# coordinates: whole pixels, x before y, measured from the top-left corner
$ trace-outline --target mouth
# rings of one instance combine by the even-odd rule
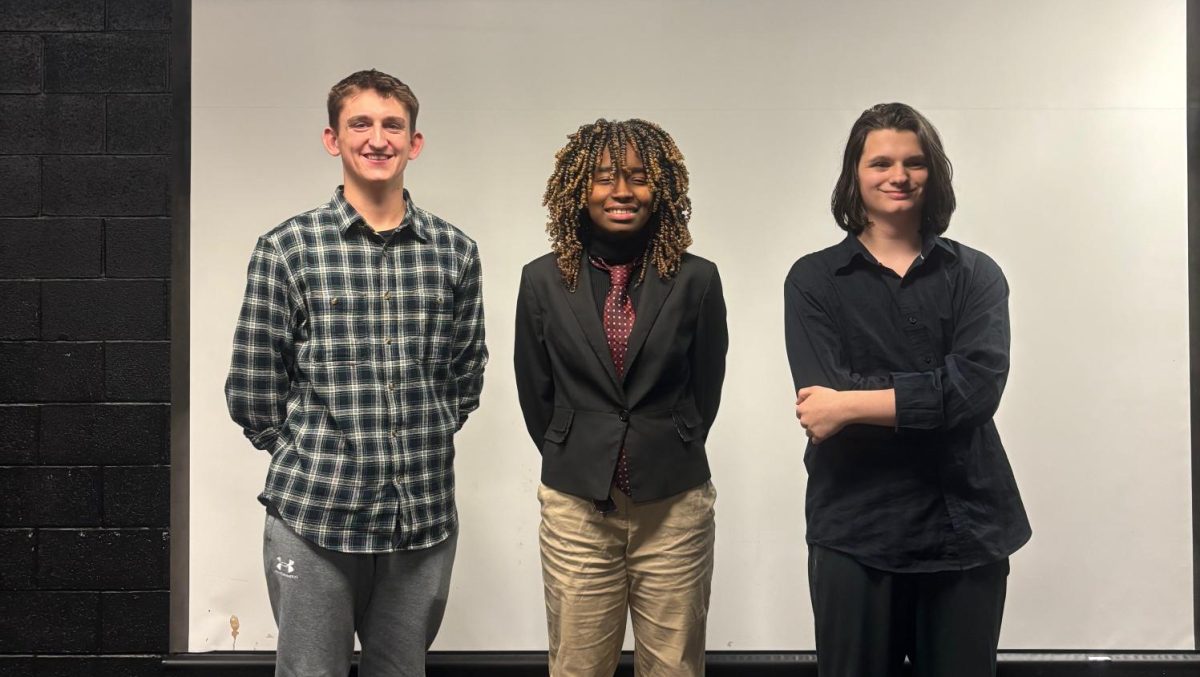
[[[385,162],[392,159],[393,155],[386,154],[380,153],[367,153],[362,156],[372,162]]]
[[[610,220],[619,222],[632,221],[640,211],[640,207],[630,206],[621,206],[617,207],[607,207],[603,211]]]
[[[890,199],[900,201],[910,199],[913,195],[913,191],[881,191]]]

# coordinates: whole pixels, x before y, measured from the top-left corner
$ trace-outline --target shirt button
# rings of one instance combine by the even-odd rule
[[[388,382],[387,387],[388,391],[395,391],[396,387],[394,382]]]
[[[399,437],[400,433],[399,430],[393,429],[390,433],[392,437]]]
[[[333,297],[330,301],[330,305],[334,306],[338,305],[339,301],[338,297]]]
[[[391,297],[391,292],[389,291],[385,291],[383,295],[384,300],[385,299],[390,299]]]
[[[933,360],[934,359],[930,356],[926,356],[922,359],[926,365],[932,364]]]
[[[915,316],[909,316],[908,318],[908,322],[912,325],[913,325],[917,324],[918,320]]]
[[[392,339],[390,338],[385,338],[384,343],[386,344],[384,345],[389,345],[392,343]]]
[[[629,421],[630,412],[627,410],[623,410],[619,412],[618,417],[620,421],[625,422]]]
[[[442,296],[438,296],[437,298],[436,296],[436,304],[440,306],[443,302],[443,298]]]

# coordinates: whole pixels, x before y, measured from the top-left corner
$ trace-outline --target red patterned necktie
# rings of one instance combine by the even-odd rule
[[[632,301],[628,293],[628,285],[633,271],[640,262],[640,258],[630,263],[614,265],[606,263],[600,259],[591,256],[590,261],[596,268],[610,272],[611,284],[604,303],[603,324],[618,380],[623,377],[629,337],[636,317]],[[617,488],[630,497],[631,495],[628,461],[625,449],[621,447],[613,480]]]

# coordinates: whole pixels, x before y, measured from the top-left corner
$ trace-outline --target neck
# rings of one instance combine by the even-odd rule
[[[609,264],[623,264],[634,260],[644,252],[648,238],[647,228],[626,238],[611,238],[592,234],[586,243],[589,254],[597,257]]]
[[[915,218],[891,219],[872,218],[869,224],[858,236],[859,241],[878,259],[919,253],[922,246],[921,238],[919,213]]]
[[[406,210],[403,182],[361,185],[347,180],[344,185],[344,196],[372,229],[377,231],[395,229],[403,220]]]

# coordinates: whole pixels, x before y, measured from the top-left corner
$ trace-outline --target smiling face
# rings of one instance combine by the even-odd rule
[[[423,145],[423,135],[411,129],[409,113],[404,104],[394,98],[385,98],[373,89],[365,89],[352,94],[344,100],[339,117],[337,129],[325,128],[323,142],[327,152],[342,159],[344,182],[362,188],[391,185],[400,189],[403,185],[403,174],[408,162],[418,157]]]
[[[650,187],[646,168],[633,146],[629,144],[626,148],[624,160],[619,170],[614,167],[609,149],[604,150],[593,173],[591,191],[588,198],[587,211],[592,223],[599,232],[609,236],[626,237],[637,233],[643,229],[651,218],[653,206],[653,192]]]
[[[873,222],[881,220],[920,224],[921,211],[925,195],[924,191],[929,175],[926,156],[916,133],[911,131],[891,129],[876,129],[867,135],[857,169],[859,190],[868,219]]]

